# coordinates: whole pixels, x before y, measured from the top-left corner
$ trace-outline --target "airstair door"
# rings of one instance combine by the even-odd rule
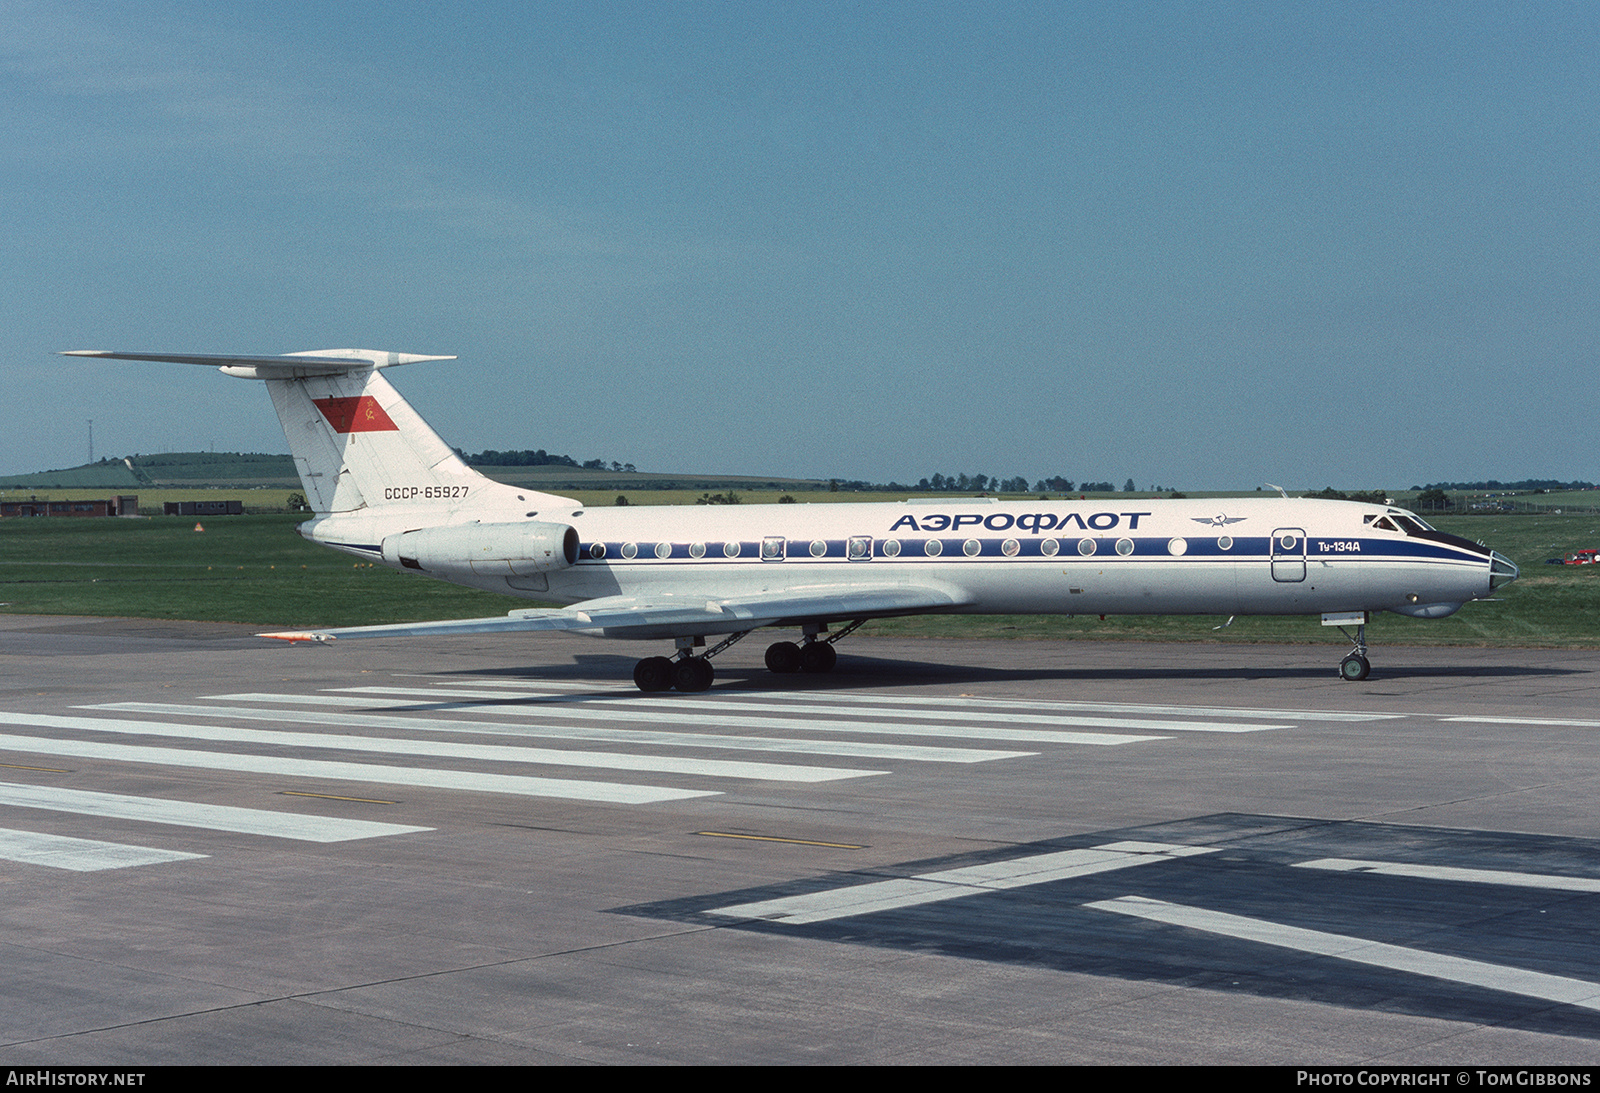
[[[1273,531],[1270,548],[1271,571],[1274,581],[1288,583],[1301,582],[1306,579],[1306,538],[1303,530],[1296,528],[1280,528]]]

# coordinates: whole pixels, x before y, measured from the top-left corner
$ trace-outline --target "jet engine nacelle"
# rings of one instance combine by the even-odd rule
[[[382,555],[387,563],[436,574],[469,573],[481,576],[529,576],[572,566],[578,558],[579,534],[572,526],[542,522],[526,522],[515,524],[469,524],[421,529],[390,535],[381,542]]]

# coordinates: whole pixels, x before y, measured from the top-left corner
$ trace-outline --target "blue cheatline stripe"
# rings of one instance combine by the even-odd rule
[[[814,556],[809,551],[810,540],[790,540],[785,558],[765,561],[768,566],[776,562],[927,563],[962,561],[1103,562],[1110,559],[1167,560],[1174,562],[1208,560],[1262,561],[1272,557],[1271,537],[1234,537],[1229,548],[1220,547],[1217,536],[1119,536],[1113,531],[1074,531],[1058,535],[1022,536],[933,536],[873,539],[871,557],[847,560],[847,539],[826,540],[827,553]],[[1293,551],[1276,555],[1281,561],[1365,561],[1428,560],[1483,564],[1488,558],[1441,544],[1420,541],[1329,537],[1307,537],[1308,552]],[[674,564],[760,564],[760,543],[742,542],[739,557],[725,557],[722,541],[706,541],[702,558],[691,557],[688,542],[671,544],[672,552],[666,560],[654,556],[655,542],[634,542],[639,552],[632,560],[621,556],[626,540],[605,540],[603,558],[590,558],[591,542],[581,543],[577,565],[626,567]],[[1318,542],[1356,543],[1356,549],[1316,550]],[[1132,538],[1133,553],[1119,556],[1114,547],[1120,538]],[[1181,555],[1170,554],[1168,544],[1175,538],[1185,539],[1186,551]],[[1095,542],[1096,550],[1092,555],[1080,555],[1077,544],[1087,538]],[[1060,548],[1055,555],[1045,555],[1041,544],[1053,538]],[[883,553],[884,542],[899,542],[900,554],[892,556]],[[1013,556],[1003,553],[1006,540],[1016,539],[1019,551]],[[967,555],[963,548],[970,539],[980,543],[979,554]],[[925,551],[929,540],[940,543],[941,553],[930,556]]]

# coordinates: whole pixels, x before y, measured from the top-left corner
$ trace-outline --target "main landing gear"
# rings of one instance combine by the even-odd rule
[[[697,656],[692,652],[696,645],[704,645],[704,638],[680,637],[676,639],[677,659],[659,656],[641,659],[636,665],[633,674],[635,685],[643,692],[659,692],[674,688],[682,692],[703,692],[712,686],[715,673],[709,659],[746,637],[749,630],[733,634],[703,654]]]
[[[834,644],[862,625],[867,620],[857,619],[837,633],[823,638],[827,631],[827,624],[806,624],[802,643],[778,642],[768,647],[765,654],[765,663],[769,670],[777,674],[790,674],[798,671],[810,674],[830,672],[836,666],[837,656]]]
[[[837,655],[831,644],[824,642],[808,641],[803,644],[780,642],[770,645],[765,654],[765,662],[768,669],[776,674],[788,674],[800,671],[811,673],[822,673],[831,670],[837,662]]]
[[[701,692],[711,688],[715,675],[710,659],[745,637],[749,630],[732,635],[703,654],[695,655],[692,649],[705,643],[703,638],[677,637],[677,659],[661,656],[640,659],[634,668],[633,679],[640,691],[649,693],[675,689],[681,692]],[[835,643],[862,625],[866,621],[859,618],[837,633],[827,636],[827,624],[805,624],[802,643],[778,642],[768,647],[765,654],[765,665],[774,673],[785,674],[800,672],[815,674],[830,672],[837,662]]]

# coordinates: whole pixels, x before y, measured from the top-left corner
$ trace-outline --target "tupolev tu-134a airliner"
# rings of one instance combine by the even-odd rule
[[[342,348],[271,357],[73,351],[67,355],[207,365],[234,377],[266,381],[315,517],[299,527],[305,538],[385,565],[480,589],[570,606],[516,610],[504,617],[265,634],[292,641],[550,630],[675,642],[676,657],[652,656],[638,661],[633,680],[644,691],[709,689],[714,678],[711,658],[759,627],[794,628],[802,639],[769,645],[765,662],[773,672],[827,672],[836,662],[834,643],[868,619],[921,614],[1097,614],[1321,615],[1324,625],[1356,628],[1339,674],[1360,681],[1370,673],[1364,626],[1379,611],[1439,619],[1517,578],[1512,561],[1478,543],[1437,531],[1411,512],[1384,505],[1305,499],[999,501],[969,497],[895,503],[689,507],[587,507],[571,499],[497,483],[470,469],[395,391],[382,369],[448,358]]]

